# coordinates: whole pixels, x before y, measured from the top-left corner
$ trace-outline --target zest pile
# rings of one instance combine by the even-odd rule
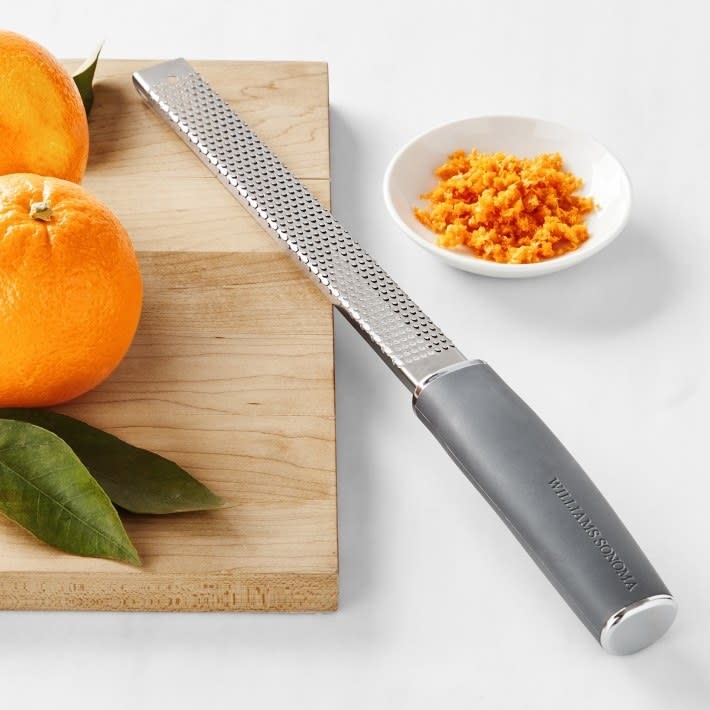
[[[513,155],[500,152],[488,154],[474,150],[467,154],[462,150],[455,151],[435,172],[440,181],[432,191],[421,196],[431,204],[427,209],[414,208],[414,214],[420,222],[438,235],[437,244],[443,248],[468,247],[476,257],[500,263],[534,263],[555,257],[577,248],[590,237],[583,219],[596,208],[593,199],[574,194],[583,186],[583,179],[563,170],[563,157],[555,153],[520,159]]]

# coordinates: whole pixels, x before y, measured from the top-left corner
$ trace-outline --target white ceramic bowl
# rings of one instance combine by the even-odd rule
[[[404,232],[420,246],[454,267],[482,275],[507,278],[538,276],[567,268],[588,258],[609,244],[624,228],[630,212],[631,192],[628,176],[619,162],[605,147],[589,136],[561,125],[533,118],[510,116],[492,116],[465,119],[438,127],[414,139],[395,155],[387,169],[384,180],[384,197],[391,215]],[[436,235],[419,222],[413,214],[413,207],[427,205],[419,196],[431,190],[438,183],[433,171],[455,150],[462,149],[467,152],[474,148],[482,152],[503,151],[521,157],[530,157],[547,152],[560,152],[564,161],[564,168],[584,179],[584,185],[579,194],[592,196],[599,207],[585,220],[591,237],[577,249],[549,260],[533,264],[501,264],[477,258],[465,247],[447,249],[436,246]]]

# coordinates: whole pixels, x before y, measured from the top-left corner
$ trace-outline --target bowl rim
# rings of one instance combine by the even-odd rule
[[[619,159],[599,140],[587,132],[547,119],[515,114],[482,114],[439,124],[417,135],[402,146],[389,161],[383,177],[383,193],[386,206],[391,216],[402,231],[420,247],[440,258],[468,272],[500,277],[523,277],[541,275],[570,267],[594,255],[613,241],[627,226],[630,216],[632,201],[632,186],[628,173]],[[412,230],[402,218],[393,201],[392,175],[403,155],[432,134],[467,123],[484,120],[488,121],[513,120],[528,123],[539,123],[567,133],[574,137],[597,146],[615,162],[625,187],[624,214],[618,226],[597,240],[590,240],[579,248],[554,258],[531,264],[516,264],[492,262],[470,255],[466,255],[442,248],[428,241]]]

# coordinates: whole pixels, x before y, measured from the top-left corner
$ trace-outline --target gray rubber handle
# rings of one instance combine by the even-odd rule
[[[612,653],[629,653],[651,643],[671,625],[676,607],[664,583],[606,500],[566,449],[539,418],[486,364],[477,360],[432,378],[415,397],[414,410],[474,485],[483,494],[595,638]],[[624,633],[611,634],[622,617],[627,621]],[[652,608],[656,611],[641,616],[638,612]]]

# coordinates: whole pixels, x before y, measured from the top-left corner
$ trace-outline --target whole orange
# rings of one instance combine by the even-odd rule
[[[28,174],[0,175],[0,406],[36,407],[53,405],[73,398],[96,386],[114,370],[129,348],[139,320],[142,301],[142,280],[131,240],[119,221],[110,210],[83,188],[68,181]]]
[[[86,169],[89,150],[89,133],[86,115],[79,92],[72,78],[57,60],[42,46],[20,35],[0,30],[0,174],[31,172],[80,182]]]

